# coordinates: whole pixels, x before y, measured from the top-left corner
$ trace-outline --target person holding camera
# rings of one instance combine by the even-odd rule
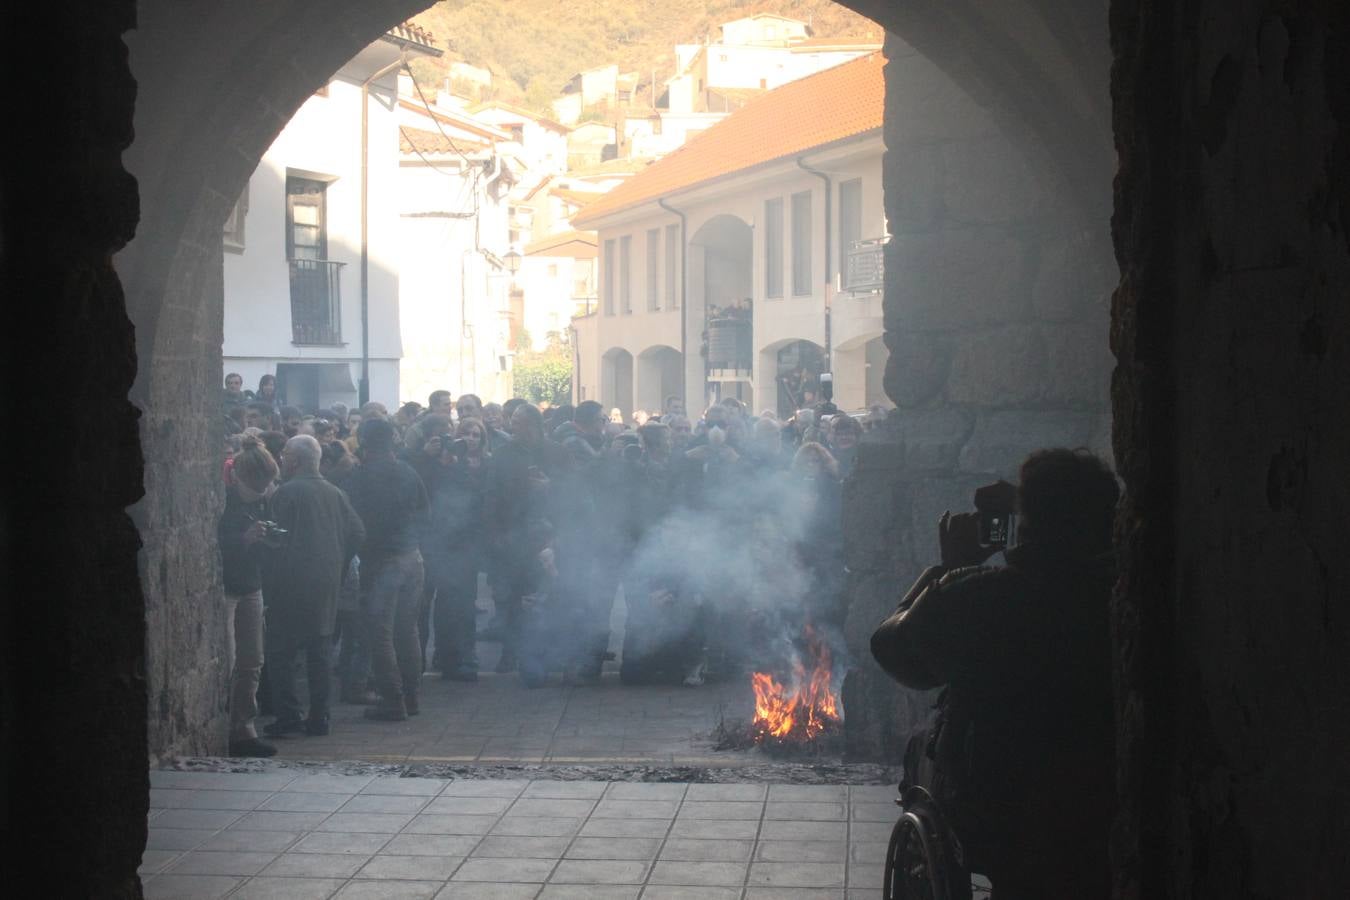
[[[267,503],[279,466],[255,436],[243,436],[240,451],[233,458],[232,474],[226,489],[225,508],[218,526],[226,604],[226,658],[231,667],[229,755],[239,757],[273,757],[276,747],[258,738],[254,722],[258,712],[257,694],[264,659],[263,632],[262,566],[265,550],[264,542],[275,536],[276,525],[268,520]]]
[[[435,651],[432,665],[444,679],[476,683],[478,676],[475,625],[478,575],[487,545],[485,506],[486,475],[489,461],[486,426],[476,418],[461,419],[454,435],[448,431],[433,440],[439,450],[438,464],[426,481],[430,502],[427,537],[423,540],[427,577],[436,597],[432,623],[435,636]]]
[[[330,657],[340,589],[347,565],[366,537],[365,528],[343,491],[322,478],[319,469],[322,451],[313,436],[297,435],[285,443],[281,458],[283,482],[273,495],[269,508],[280,531],[269,545],[262,586],[266,597],[270,679],[277,719],[263,730],[274,738],[291,734],[325,735],[329,733]],[[295,659],[302,651],[306,657],[305,667],[309,696],[308,717],[303,719],[296,691]]]
[[[1001,482],[976,492],[977,513],[943,514],[939,524],[941,564],[925,571],[896,610],[873,634],[870,647],[878,663],[901,683],[916,689],[946,688],[936,727],[926,743],[937,770],[936,796],[963,847],[969,868],[990,876],[997,900],[1027,898],[1088,900],[1110,896],[1107,844],[1114,799],[1114,745],[1109,603],[1114,576],[1112,524],[1119,491],[1114,475],[1100,459],[1083,450],[1053,449],[1034,452],[1021,466],[1019,488]],[[1006,566],[984,566],[985,561],[1003,549]]]

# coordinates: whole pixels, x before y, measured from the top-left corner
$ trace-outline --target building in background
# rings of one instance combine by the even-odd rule
[[[400,150],[396,196],[399,219],[400,306],[404,351],[401,367],[404,400],[424,402],[432,390],[447,389],[456,394],[472,392],[489,399],[504,399],[512,394],[513,329],[511,279],[511,194],[525,166],[508,158],[506,149],[522,152],[515,134],[467,112],[461,100],[447,94],[433,99],[405,79],[400,90]]]
[[[281,400],[308,410],[339,402],[353,405],[366,397],[392,404],[400,399],[399,211],[396,199],[399,164],[397,70],[408,55],[439,55],[428,32],[402,25],[369,46],[340,69],[326,87],[306,101],[268,149],[238,202],[225,229],[223,358],[226,372],[239,372],[249,388],[264,374],[276,374]]]
[[[875,40],[815,39],[807,22],[766,13],[722,23],[718,42],[699,45],[681,45],[676,48],[677,73],[666,82],[665,102],[657,103],[673,114],[730,112],[743,106],[755,95],[879,50],[881,46],[880,36]]]
[[[674,152],[631,177],[572,217],[573,227],[596,230],[599,255],[599,308],[573,321],[578,362],[576,399],[597,399],[607,408],[657,410],[672,396],[681,396],[691,410],[729,396],[783,415],[821,395],[820,373],[832,370],[835,403],[854,411],[884,400],[881,382],[886,354],[882,344],[881,255],[886,232],[881,183],[884,59],[876,52],[767,92]]]

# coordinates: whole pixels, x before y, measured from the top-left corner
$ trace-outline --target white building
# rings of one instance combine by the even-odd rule
[[[675,49],[679,71],[666,84],[668,110],[673,113],[730,112],[743,105],[750,97],[744,93],[775,89],[790,82],[879,50],[881,40],[814,39],[808,23],[772,14],[760,14],[721,24],[719,41],[703,45],[681,45]]]
[[[881,54],[872,54],[772,90],[612,190],[572,219],[574,227],[597,230],[600,256],[600,310],[573,320],[578,356],[577,399],[593,399],[626,412],[660,409],[670,396],[681,396],[691,411],[727,395],[785,414],[819,391],[819,373],[832,370],[835,402],[843,409],[859,409],[884,399],[881,382],[886,355],[881,342],[880,248],[886,234],[881,185],[883,86]]]
[[[520,317],[513,318],[511,279],[507,261],[511,248],[511,191],[518,177],[502,148],[513,145],[513,133],[482,120],[443,98],[427,107],[408,81],[399,102],[401,151],[395,195],[399,218],[400,303],[404,354],[402,365],[403,398],[425,403],[430,391],[442,389],[500,400],[511,396],[513,346]]]
[[[249,388],[264,374],[276,374],[282,401],[310,410],[338,402],[354,405],[367,397],[391,404],[400,399],[399,226],[397,191],[399,144],[396,105],[396,72],[408,54],[439,55],[425,33],[400,27],[369,46],[339,70],[327,87],[307,100],[270,146],[239,200],[225,231],[223,352],[225,371],[240,373]]]

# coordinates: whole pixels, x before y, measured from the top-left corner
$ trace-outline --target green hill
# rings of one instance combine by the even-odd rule
[[[829,0],[444,0],[415,18],[416,23],[431,30],[447,53],[440,61],[418,60],[414,68],[420,83],[440,87],[449,63],[458,59],[493,71],[495,96],[544,110],[572,75],[588,68],[615,63],[623,71],[637,72],[644,87],[655,76],[658,82],[674,74],[674,44],[716,39],[718,24],[764,11],[811,22],[817,37],[872,37],[880,41],[882,30],[877,24]]]

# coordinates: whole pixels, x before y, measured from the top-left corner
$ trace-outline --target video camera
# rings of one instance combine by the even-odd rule
[[[1015,545],[1017,541],[1017,488],[1007,482],[1001,480],[976,490],[974,501],[979,518],[979,541],[982,546],[1004,548]]]

